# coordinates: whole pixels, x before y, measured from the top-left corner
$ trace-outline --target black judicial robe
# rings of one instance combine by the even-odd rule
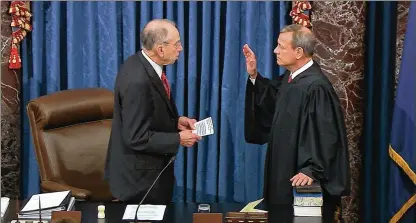
[[[245,107],[245,138],[248,143],[261,144],[268,143],[265,166],[264,187],[264,197],[267,202],[273,204],[293,204],[293,190],[290,180],[297,173],[302,172],[320,183],[325,191],[334,196],[344,196],[350,193],[350,182],[349,159],[346,132],[342,108],[339,99],[330,82],[315,61],[312,66],[294,78],[291,83],[287,83],[290,72],[286,72],[281,80],[271,80],[258,75],[254,86],[249,78],[247,81]]]

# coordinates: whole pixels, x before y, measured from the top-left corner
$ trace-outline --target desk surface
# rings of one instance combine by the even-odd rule
[[[105,219],[97,219],[97,206],[103,203],[87,202],[76,202],[74,210],[82,212],[82,223],[114,223],[123,222],[122,219],[126,205],[121,203],[105,203],[106,211]],[[320,223],[322,218],[312,217],[293,217],[293,208],[290,206],[271,206],[267,207],[260,204],[257,209],[268,210],[269,222],[289,223]],[[165,212],[163,223],[192,223],[193,215],[197,210],[198,204],[194,203],[173,203],[168,205]],[[224,217],[227,212],[237,212],[243,208],[246,204],[236,203],[216,203],[210,204],[211,208],[211,213],[224,213]],[[4,222],[9,222],[12,220],[16,219],[16,201],[11,201],[5,217]],[[154,222],[160,222],[159,220]]]

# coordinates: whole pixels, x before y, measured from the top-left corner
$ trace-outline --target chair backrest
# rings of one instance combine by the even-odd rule
[[[42,181],[50,181],[57,182],[74,187],[89,190],[91,194],[89,199],[94,200],[111,200],[112,198],[108,185],[103,177],[106,153],[110,135],[114,101],[112,92],[106,89],[94,88],[87,89],[78,89],[62,91],[40,97],[29,102],[27,106],[27,113],[29,118],[32,136]]]

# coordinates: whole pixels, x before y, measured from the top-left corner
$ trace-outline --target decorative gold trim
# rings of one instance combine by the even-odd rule
[[[402,169],[409,177],[413,182],[416,186],[416,174],[410,167],[404,159],[393,149],[391,145],[389,145],[389,154],[392,159],[397,163],[397,165],[401,167]]]
[[[390,220],[389,223],[397,223],[407,211],[408,209],[414,205],[415,205],[416,201],[416,194],[414,194],[402,207]]]
[[[408,176],[413,182],[416,186],[416,174],[410,167],[404,159],[393,149],[391,145],[389,145],[389,155],[392,159],[398,166],[402,168],[402,169]],[[390,220],[389,223],[397,223],[407,211],[409,208],[416,204],[416,194],[414,194],[400,209]]]

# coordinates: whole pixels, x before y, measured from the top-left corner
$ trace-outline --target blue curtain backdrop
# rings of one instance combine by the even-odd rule
[[[175,174],[177,178],[174,199],[178,201],[195,201],[199,202],[226,201],[246,202],[262,197],[265,146],[250,145],[244,142],[243,126],[245,87],[247,76],[242,50],[243,44],[248,43],[257,54],[259,71],[270,78],[283,72],[278,70],[273,53],[279,30],[286,24],[289,7],[288,3],[280,2],[145,2],[32,2],[33,22],[33,30],[23,44],[23,107],[31,99],[65,89],[101,87],[113,90],[114,80],[121,63],[129,56],[140,50],[139,33],[145,23],[154,18],[167,18],[176,22],[181,35],[184,51],[175,65],[167,67],[167,73],[180,114],[201,119],[212,116],[215,127],[215,134],[205,138],[194,148],[187,149],[181,148],[175,164]],[[23,117],[22,188],[22,196],[26,197],[39,192],[39,176],[26,113]]]
[[[416,46],[414,43],[416,40],[416,2],[411,2],[409,10],[408,19],[401,62],[398,87],[397,87],[395,103],[393,115],[391,135],[389,153],[391,160],[390,164],[389,185],[388,217],[390,217],[390,223],[416,223],[416,90],[416,65],[415,61],[416,55]]]
[[[397,2],[367,2],[367,9],[366,28],[365,83],[364,90],[365,90],[364,131],[364,159],[363,163],[364,173],[363,187],[364,197],[364,206],[363,210],[364,222],[388,222],[389,218],[388,209],[389,171],[389,166],[390,160],[388,154],[390,139],[391,121],[394,102],[394,88],[395,68],[396,46]]]

